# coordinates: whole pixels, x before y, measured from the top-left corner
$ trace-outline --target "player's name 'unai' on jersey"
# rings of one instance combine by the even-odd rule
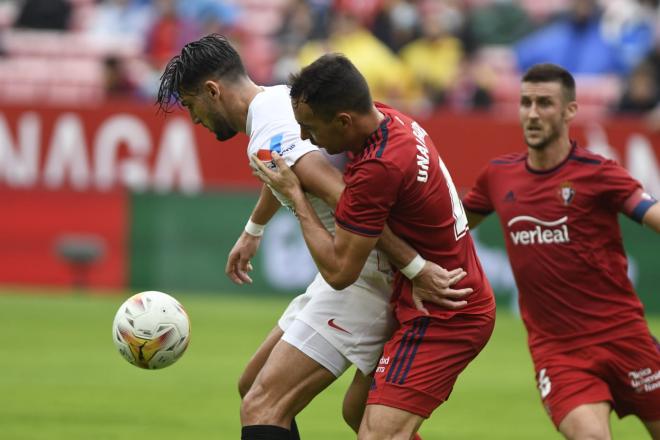
[[[552,353],[606,341],[614,335],[621,337],[631,336],[645,329],[642,306],[627,275],[627,261],[623,246],[617,214],[621,212],[638,221],[656,200],[644,193],[640,184],[615,162],[573,145],[569,155],[561,164],[547,171],[534,170],[527,164],[527,153],[505,155],[491,161],[482,171],[475,186],[463,200],[466,210],[482,214],[497,213],[505,236],[507,250],[519,291],[521,314],[528,331],[530,348],[537,353]]]
[[[366,142],[361,153],[356,155],[344,174],[346,186],[336,210],[336,224],[352,233],[373,237],[380,236],[386,222],[393,232],[413,247],[422,257],[448,269],[463,268],[468,274],[455,288],[471,287],[475,290],[467,299],[469,304],[458,312],[425,304],[432,316],[443,319],[449,318],[458,313],[471,314],[491,313],[494,309],[492,290],[484,274],[468,230],[466,215],[449,173],[430,138],[422,127],[410,118],[387,106],[377,104],[378,109],[384,116],[382,123]],[[397,319],[403,323],[423,314],[414,307],[411,282],[398,274],[395,279],[393,298]]]

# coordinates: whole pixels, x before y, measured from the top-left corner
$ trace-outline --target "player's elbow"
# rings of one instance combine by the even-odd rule
[[[341,270],[331,274],[323,275],[326,281],[333,289],[338,290],[342,290],[350,286],[357,280],[359,276],[359,272],[355,273],[351,271],[345,271]]]

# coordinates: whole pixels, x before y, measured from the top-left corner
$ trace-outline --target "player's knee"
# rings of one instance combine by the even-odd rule
[[[288,409],[281,398],[270,391],[257,380],[249,389],[242,400],[240,413],[243,424],[276,424],[293,417],[288,413]]]
[[[359,431],[358,440],[410,440],[414,434],[414,432],[405,426],[392,423],[372,417],[367,417],[365,416],[362,421]]]
[[[240,410],[240,414],[241,420],[244,425],[260,424],[262,420],[267,419],[269,415],[263,413],[271,410],[272,409],[264,405],[264,394],[260,386],[256,385],[252,387],[249,387],[244,395],[242,395],[242,400]],[[239,385],[239,393],[240,391],[240,383]]]
[[[608,427],[597,424],[581,424],[573,427],[573,429],[563,433],[567,440],[611,440],[611,436]]]

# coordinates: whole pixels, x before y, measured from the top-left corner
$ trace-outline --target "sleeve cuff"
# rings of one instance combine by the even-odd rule
[[[343,221],[336,217],[335,219],[337,224],[344,229],[350,232],[360,235],[368,237],[379,237],[382,233],[382,229],[377,229],[367,228],[359,226],[353,225],[344,221]]]

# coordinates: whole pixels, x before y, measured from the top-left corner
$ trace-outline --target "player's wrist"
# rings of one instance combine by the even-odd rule
[[[400,272],[407,278],[411,280],[415,278],[422,270],[426,264],[426,260],[422,258],[418,253],[410,262],[404,267],[400,269]]]
[[[255,237],[261,237],[263,234],[265,229],[265,225],[263,225],[253,222],[250,218],[246,224],[244,230],[247,234],[252,236]]]

